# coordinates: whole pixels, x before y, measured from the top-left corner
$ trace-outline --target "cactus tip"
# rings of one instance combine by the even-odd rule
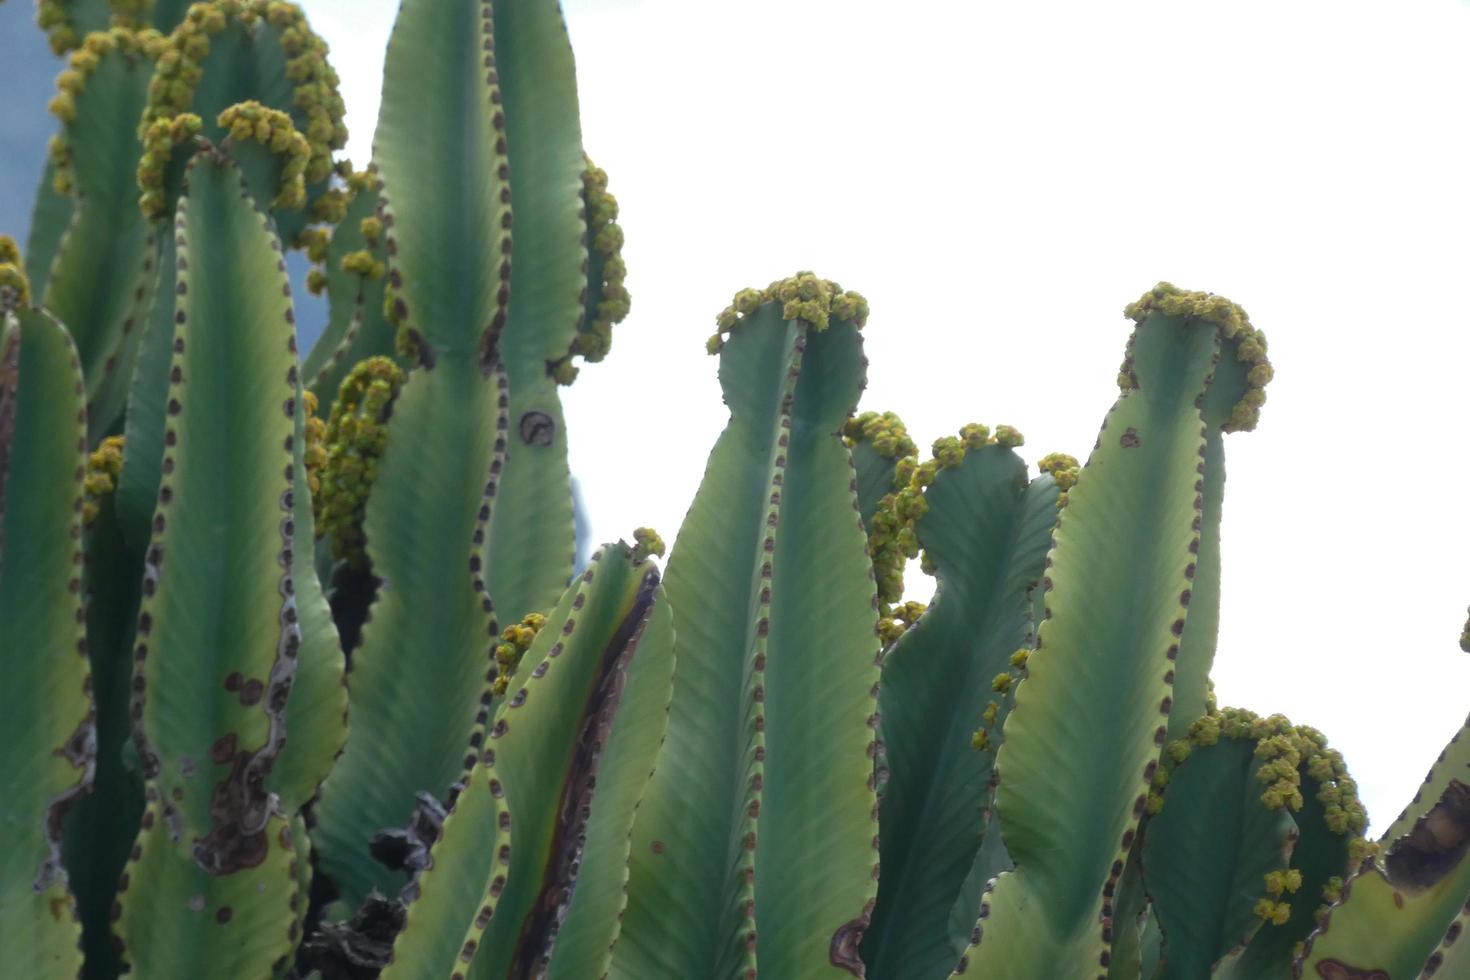
[[[849,322],[860,329],[865,325],[869,311],[867,301],[858,293],[843,290],[837,283],[819,278],[807,270],[785,279],[774,281],[763,290],[745,289],[737,293],[729,306],[715,317],[718,331],[706,346],[713,354],[722,348],[724,336],[732,332],[741,322],[767,303],[780,302],[784,320],[800,320],[819,332],[828,328],[832,317]]]
[[[1191,318],[1214,324],[1219,330],[1223,342],[1234,346],[1236,359],[1247,366],[1247,388],[1222,427],[1226,431],[1249,431],[1255,429],[1265,397],[1265,388],[1275,374],[1267,356],[1265,335],[1252,326],[1244,309],[1226,298],[1206,292],[1183,290],[1167,282],[1161,282],[1124,308],[1124,316],[1141,324],[1153,311],[1165,316]],[[1118,381],[1123,389],[1134,387],[1135,383],[1126,363]]]

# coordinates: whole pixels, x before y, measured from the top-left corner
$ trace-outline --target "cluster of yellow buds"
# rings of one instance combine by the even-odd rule
[[[0,315],[15,309],[29,306],[31,302],[30,286],[22,265],[19,249],[14,239],[7,235],[0,235]]]
[[[374,257],[371,251],[367,249],[363,249],[349,253],[343,257],[341,264],[343,271],[368,279],[377,279],[382,277],[386,272],[385,264]]]
[[[850,449],[865,441],[882,457],[895,460],[904,457],[916,457],[918,450],[900,418],[892,412],[879,413],[870,411],[851,418],[845,423],[843,430],[844,442]]]
[[[97,518],[102,500],[115,491],[123,463],[124,440],[122,436],[111,436],[104,439],[88,458],[84,485],[83,524],[89,527]]]
[[[1256,902],[1254,908],[1255,914],[1264,921],[1279,926],[1289,921],[1291,912],[1291,903],[1283,899],[1285,895],[1293,894],[1301,888],[1303,880],[1300,870],[1288,869],[1284,871],[1270,871],[1264,876],[1267,895]]]
[[[768,302],[780,302],[784,319],[804,321],[817,331],[826,330],[832,317],[849,322],[860,329],[865,325],[869,311],[867,301],[858,293],[845,291],[835,282],[819,278],[809,271],[802,271],[791,277],[773,282],[763,290],[745,289],[737,293],[729,306],[716,317],[717,331],[705,344],[709,353],[718,354],[722,349],[726,338],[740,322]]]
[[[310,261],[316,266],[308,271],[306,283],[308,290],[314,295],[321,295],[327,288],[329,280],[326,273],[319,267],[326,262],[331,235],[326,229],[309,225],[298,232],[293,242],[293,246],[303,250]]]
[[[1060,491],[1057,503],[1058,510],[1066,505],[1068,492],[1076,483],[1080,475],[1081,465],[1075,457],[1062,453],[1050,453],[1037,463],[1039,471],[1051,475]]]
[[[307,474],[308,484],[311,496],[315,500],[321,493],[322,475],[327,462],[326,440],[327,428],[325,421],[318,417],[319,403],[315,394],[308,390],[303,392],[303,406],[305,411],[304,428],[305,445],[303,452],[303,461]]]
[[[982,725],[972,736],[971,745],[978,751],[987,751],[993,742],[992,733],[997,725],[1002,702],[1008,694],[1012,694],[1016,686],[1025,674],[1027,664],[1032,651],[1030,647],[1022,647],[1013,652],[1009,659],[1013,671],[1008,671],[997,674],[992,680],[991,688],[1001,699],[990,699],[982,713]]]
[[[1216,325],[1225,345],[1234,344],[1236,360],[1249,366],[1246,390],[1223,427],[1225,431],[1250,431],[1256,426],[1265,397],[1265,388],[1274,375],[1267,355],[1265,335],[1252,326],[1243,308],[1223,297],[1203,292],[1182,290],[1166,282],[1162,282],[1125,308],[1124,315],[1140,324],[1153,312],[1172,317],[1188,317]],[[1125,389],[1137,386],[1130,359],[1125,361],[1120,377],[1120,386]]]
[[[181,113],[168,118],[159,118],[149,124],[143,134],[144,151],[139,163],[137,174],[139,187],[142,191],[139,203],[144,214],[151,219],[163,217],[167,211],[167,199],[164,188],[166,171],[174,146],[193,139],[202,132],[202,122],[196,114]]]
[[[310,29],[300,7],[293,3],[272,0],[265,4],[265,18],[270,25],[280,31],[280,44],[289,59],[286,68],[286,76],[293,84],[293,105],[304,114],[307,121],[305,135],[311,147],[311,156],[306,173],[306,180],[311,184],[326,179],[332,171],[331,151],[345,146],[348,134],[344,123],[345,107],[339,91],[339,78],[327,61],[328,48],[325,42]]]
[[[320,494],[313,497],[317,536],[330,536],[333,555],[361,569],[368,566],[362,526],[368,498],[376,473],[377,462],[386,447],[388,435],[386,420],[392,403],[404,381],[404,373],[387,357],[372,357],[357,364],[343,381],[325,434],[326,458],[319,475]]]
[[[909,485],[918,450],[900,418],[892,412],[866,412],[847,420],[843,429],[844,444],[851,450],[866,442],[880,457],[895,460],[893,491],[882,497],[868,523],[868,550],[874,566],[881,615],[877,631],[886,645],[904,632],[903,619],[889,608],[903,593],[905,564],[911,550],[917,548],[911,521],[898,514],[896,494]]]
[[[666,551],[665,543],[656,530],[648,527],[639,527],[633,533],[635,543],[631,553],[631,559],[635,565],[642,562],[652,556],[663,557]]]
[[[353,172],[350,162],[344,161],[334,169],[342,181],[342,186],[333,187],[320,194],[312,204],[312,220],[338,226],[346,217],[348,209],[359,193],[375,192],[376,178],[369,172]],[[370,279],[382,278],[386,273],[386,265],[375,252],[383,242],[383,222],[376,215],[361,219],[360,229],[367,247],[344,255],[339,264],[342,271]],[[297,234],[294,245],[305,250],[309,260],[316,266],[308,272],[306,284],[309,291],[316,295],[322,295],[329,287],[330,279],[325,267],[328,260],[330,244],[337,232],[320,227],[306,227]]]
[[[583,177],[583,194],[588,236],[588,296],[597,301],[583,312],[582,321],[566,355],[551,363],[552,374],[560,384],[569,384],[577,377],[578,369],[572,362],[573,357],[579,355],[589,362],[602,361],[610,350],[613,326],[625,319],[630,309],[631,299],[625,285],[627,270],[621,252],[624,241],[623,231],[617,223],[618,205],[616,198],[607,191],[607,173],[588,162]]]
[[[501,634],[501,641],[496,647],[494,652],[497,672],[493,685],[494,694],[504,696],[507,692],[509,681],[527,650],[546,621],[544,615],[532,613],[524,617],[519,624],[507,627]]]
[[[146,144],[156,124],[178,117],[191,109],[213,38],[235,23],[249,33],[263,25],[276,32],[281,49],[287,55],[286,76],[292,84],[292,110],[306,121],[304,159],[301,173],[291,176],[308,185],[327,179],[332,170],[331,152],[345,145],[347,133],[343,120],[346,111],[338,90],[338,77],[326,62],[327,45],[309,29],[298,5],[275,0],[212,0],[191,5],[184,19],[160,47],[140,132]],[[150,185],[144,183],[145,211],[155,218],[167,205],[149,198]],[[159,173],[156,186],[162,188],[162,169],[168,162],[167,151],[154,161]],[[295,204],[277,206],[300,207],[306,195],[283,189],[287,201],[301,199]],[[297,148],[282,146],[277,152],[290,149],[294,157]],[[144,170],[140,165],[140,185]]]
[[[879,618],[877,626],[877,634],[885,646],[892,644],[917,623],[927,609],[927,605],[913,601],[907,601],[892,607],[887,614]]]
[[[331,187],[325,191],[313,202],[311,216],[313,221],[334,225],[339,224],[345,217],[353,196],[351,188],[339,187]]]
[[[69,16],[64,0],[38,0],[37,8],[36,23],[47,35],[48,42],[54,54],[60,56],[77,47],[81,39]]]
[[[1257,778],[1265,785],[1260,800],[1269,809],[1299,811],[1303,807],[1302,776],[1306,775],[1317,787],[1315,798],[1323,808],[1323,823],[1331,833],[1347,837],[1349,852],[1355,861],[1372,855],[1375,846],[1361,838],[1367,824],[1367,814],[1358,796],[1356,783],[1348,774],[1341,754],[1327,747],[1325,735],[1311,727],[1294,725],[1281,714],[1263,718],[1245,709],[1227,708],[1198,719],[1184,736],[1167,746],[1149,801],[1149,812],[1157,812],[1163,807],[1162,791],[1168,782],[1167,771],[1186,761],[1195,749],[1206,748],[1225,738],[1255,743],[1255,755],[1263,761],[1257,768]]]
[[[272,203],[273,208],[293,210],[303,207],[306,201],[305,175],[311,150],[305,137],[298,133],[287,114],[251,100],[233,105],[222,111],[217,120],[218,125],[228,133],[231,140],[237,143],[256,141],[274,154],[283,155],[284,161],[280,177],[281,186]]]

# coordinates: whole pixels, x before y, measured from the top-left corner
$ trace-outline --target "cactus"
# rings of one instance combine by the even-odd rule
[[[864,379],[864,299],[808,272],[736,294],[709,341],[730,415],[668,563],[653,530],[604,546],[574,578],[572,503],[559,386],[604,357],[629,304],[616,201],[582,146],[570,43],[553,0],[404,0],[390,44],[375,157],[362,171],[333,156],[345,137],[335,75],[298,7],[278,0],[45,0],[37,18],[67,62],[52,108],[64,123],[41,189],[27,255],[0,237],[0,724],[0,816],[11,836],[0,870],[0,938],[10,971],[27,976],[587,978],[1236,978],[1453,976],[1463,972],[1470,871],[1469,738],[1453,738],[1416,798],[1375,843],[1343,761],[1314,729],[1215,705],[1209,681],[1219,617],[1225,433],[1255,428],[1271,376],[1264,337],[1233,302],[1160,284],[1132,305],[1119,394],[1087,463],[1053,452],[1028,471],[1016,427],[969,424],[920,453],[896,414],[855,410]],[[331,307],[327,333],[300,359],[283,252],[304,249]],[[903,595],[912,559],[938,583],[927,608]]]

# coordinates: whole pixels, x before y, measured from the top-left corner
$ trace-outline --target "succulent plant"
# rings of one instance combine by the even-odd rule
[[[1053,452],[1028,471],[1016,427],[968,424],[921,454],[895,414],[855,410],[865,381],[863,297],[808,272],[736,294],[709,341],[730,417],[664,570],[662,539],[647,527],[602,548],[574,575],[572,501],[559,388],[602,357],[629,305],[615,200],[582,148],[571,46],[553,0],[404,0],[389,46],[374,160],[362,171],[333,156],[347,136],[328,52],[292,3],[230,0],[193,4],[45,0],[37,18],[67,62],[53,107],[62,122],[25,256],[0,237],[0,817],[11,836],[0,869],[0,943],[8,976],[809,978],[1401,978],[1464,975],[1470,872],[1470,738],[1453,738],[1413,802],[1375,843],[1343,760],[1314,729],[1216,705],[1209,681],[1218,623],[1225,434],[1255,428],[1271,376],[1264,337],[1235,303],[1161,283],[1134,303],[1117,399],[1086,462]],[[283,253],[305,250],[331,309],[323,339],[301,357]],[[904,573],[913,559],[938,582],[928,607],[905,597]]]

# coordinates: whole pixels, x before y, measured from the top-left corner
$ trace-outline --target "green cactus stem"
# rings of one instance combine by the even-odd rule
[[[731,414],[670,559],[664,585],[676,614],[678,672],[667,741],[634,829],[627,909],[610,976],[742,976],[758,967],[774,976],[860,976],[857,948],[875,896],[876,596],[849,455],[838,434],[861,388],[864,365],[857,325],[867,314],[861,298],[806,273],[761,291],[744,291],[721,320],[721,382]]]
[[[134,659],[132,718],[148,799],[136,850],[124,875],[117,929],[126,962],[142,975],[267,974],[293,951],[298,850],[291,842],[287,806],[300,806],[305,790],[283,805],[274,768],[283,759],[292,683],[307,656],[308,617],[320,623],[324,601],[305,587],[313,569],[296,524],[309,513],[295,495],[304,489],[302,416],[293,320],[279,243],[249,194],[243,175],[228,157],[213,150],[197,156],[188,171],[175,229],[178,240],[178,303],[166,405],[162,474],[145,566]],[[331,745],[302,741],[300,750],[329,764]]]
[[[509,803],[515,836],[507,885],[468,976],[477,979],[538,975],[559,958],[563,939],[571,945],[554,975],[576,977],[604,975],[618,927],[634,809],[647,784],[664,727],[673,683],[673,619],[652,564],[621,543],[602,549],[552,613],[512,679],[512,694],[500,703],[485,735]],[[593,885],[590,899],[573,901],[585,880]]]
[[[19,258],[7,237],[0,244],[0,388],[0,621],[3,625],[6,678],[0,689],[0,735],[7,749],[0,756],[0,820],[7,829],[7,843],[0,860],[0,941],[5,951],[7,973],[46,979],[78,976],[82,963],[76,906],[61,861],[62,823],[69,806],[91,786],[96,745],[81,589],[83,482],[85,448],[84,392],[76,350],[63,329],[44,312],[22,305],[25,282],[15,283]]]
[[[1172,740],[1182,737],[1193,720],[1207,712],[1210,695],[1208,678],[1215,654],[1220,604],[1220,533],[1225,483],[1224,433],[1254,430],[1273,370],[1266,356],[1266,337],[1252,326],[1244,310],[1224,298],[1205,293],[1182,290],[1162,282],[1125,309],[1125,315],[1140,323],[1152,312],[1216,325],[1220,334],[1220,355],[1200,411],[1206,428],[1206,448],[1199,489],[1202,505],[1200,539],[1191,586],[1190,627],[1183,636],[1175,666],[1176,674],[1168,736]],[[1125,360],[1120,382],[1125,390],[1134,383],[1130,362]]]
[[[1129,309],[1143,318],[1133,332],[1122,374],[1123,393],[1107,418],[1098,444],[1062,509],[1043,585],[1045,618],[1005,728],[1005,742],[997,754],[997,804],[1006,845],[1017,867],[998,878],[986,894],[972,944],[954,971],[1072,978],[1104,976],[1108,967],[1112,900],[1135,842],[1173,707],[1176,664],[1191,611],[1203,502],[1198,485],[1210,427],[1195,404],[1211,391],[1223,345],[1244,335],[1235,306],[1220,299],[1166,289]]]
[[[508,397],[503,372],[494,366],[487,377],[477,357],[443,355],[432,369],[414,369],[393,401],[386,446],[377,464],[361,527],[373,575],[383,581],[352,656],[350,683],[352,728],[342,755],[322,789],[314,838],[322,866],[340,890],[342,914],[357,908],[373,889],[391,896],[407,881],[402,871],[377,863],[366,844],[384,829],[403,825],[422,790],[441,799],[475,760],[465,760],[465,747],[493,696],[492,651],[498,631],[477,551],[496,500],[499,477],[505,465]],[[373,733],[395,727],[411,728],[415,738],[384,740]],[[460,574],[445,574],[448,561],[462,562]],[[330,479],[325,476],[323,495],[330,505]]]
[[[130,690],[134,630],[141,593],[142,554],[134,552],[123,543],[117,516],[115,483],[121,474],[120,437],[106,438],[89,459],[84,514],[93,513],[85,535],[86,558],[84,568],[88,644],[97,726],[97,760],[92,792],[78,801],[67,817],[64,859],[81,918],[88,976],[104,980],[117,976],[120,965],[113,944],[110,917],[117,885],[133,845],[144,809],[143,781],[131,749]]]
[[[871,980],[944,978],[968,942],[985,881],[1008,866],[1003,848],[993,848],[988,859],[1001,864],[971,875],[989,829],[985,819],[992,802],[991,754],[971,751],[972,733],[981,731],[990,750],[998,747],[1005,699],[994,692],[998,686],[1008,690],[1025,663],[1033,635],[1030,592],[1040,580],[1057,513],[1058,484],[1048,474],[1029,480],[1023,460],[976,425],[965,427],[969,438],[936,442],[937,469],[926,463],[915,472],[914,487],[925,505],[914,531],[939,575],[935,601],[886,656],[879,702],[887,777],[880,810],[881,874],[877,905],[862,950]]]
[[[515,219],[514,254],[508,283],[510,296],[498,345],[510,382],[511,453],[483,555],[489,592],[507,620],[550,607],[572,576],[575,547],[572,496],[566,430],[554,364],[576,345],[595,355],[607,342],[596,333],[598,310],[587,324],[587,304],[595,299],[609,317],[618,312],[621,285],[613,282],[602,299],[591,278],[595,267],[607,274],[622,271],[614,253],[622,232],[612,220],[610,199],[585,198],[587,161],[582,144],[574,60],[560,4],[552,0],[497,0],[484,4],[493,21],[494,70],[503,107],[504,163],[511,173],[509,203]],[[588,222],[606,219],[600,236],[591,235]],[[475,72],[480,71],[480,52],[474,52]]]
[[[1267,810],[1289,813],[1294,824],[1289,867],[1291,888],[1274,889],[1270,881],[1255,884],[1251,911],[1263,922],[1246,943],[1238,940],[1213,966],[1214,974],[1226,980],[1285,975],[1304,940],[1312,931],[1328,903],[1336,899],[1344,875],[1375,849],[1361,837],[1367,818],[1339,753],[1327,747],[1321,733],[1305,726],[1295,726],[1281,716],[1262,718],[1242,709],[1226,709],[1198,720],[1185,738],[1170,745],[1166,752],[1167,768],[1185,759],[1178,769],[1185,770],[1195,751],[1210,751],[1217,742],[1238,741],[1253,745],[1257,799]],[[1175,910],[1158,909],[1165,940],[1164,960],[1168,960],[1168,933]],[[1158,852],[1151,871],[1145,854],[1145,868],[1151,876],[1162,866]],[[1157,775],[1156,785],[1172,784],[1172,775]],[[1163,810],[1167,814],[1170,792],[1164,789]],[[1203,846],[1219,849],[1218,840]]]
[[[31,223],[25,251],[26,274],[30,280],[43,285],[48,281],[51,268],[64,236],[71,223],[75,202],[74,197],[58,192],[55,187],[55,164],[48,158],[40,181],[31,215]]]
[[[157,233],[137,211],[133,193],[133,166],[137,145],[134,123],[146,104],[149,79],[164,42],[158,32],[115,29],[90,35],[71,55],[50,108],[64,124],[51,149],[55,189],[76,199],[71,220],[50,267],[44,290],[45,305],[66,324],[80,350],[88,392],[89,438],[94,445],[119,425],[138,348],[159,275]]]
[[[1172,771],[1161,767],[1155,782],[1169,785],[1166,795],[1154,798],[1163,809],[1149,821],[1142,850],[1144,877],[1164,941],[1160,979],[1207,976],[1219,958],[1246,945],[1268,923],[1279,926],[1292,910],[1280,897],[1283,887],[1268,895],[1267,878],[1285,873],[1299,832],[1290,807],[1263,805],[1260,773],[1269,761],[1256,756],[1256,742],[1248,738],[1217,738],[1218,720],[1211,720],[1210,727],[1196,726],[1194,739],[1175,744],[1194,748],[1185,761]],[[1293,893],[1301,887],[1300,871],[1295,871]]]

